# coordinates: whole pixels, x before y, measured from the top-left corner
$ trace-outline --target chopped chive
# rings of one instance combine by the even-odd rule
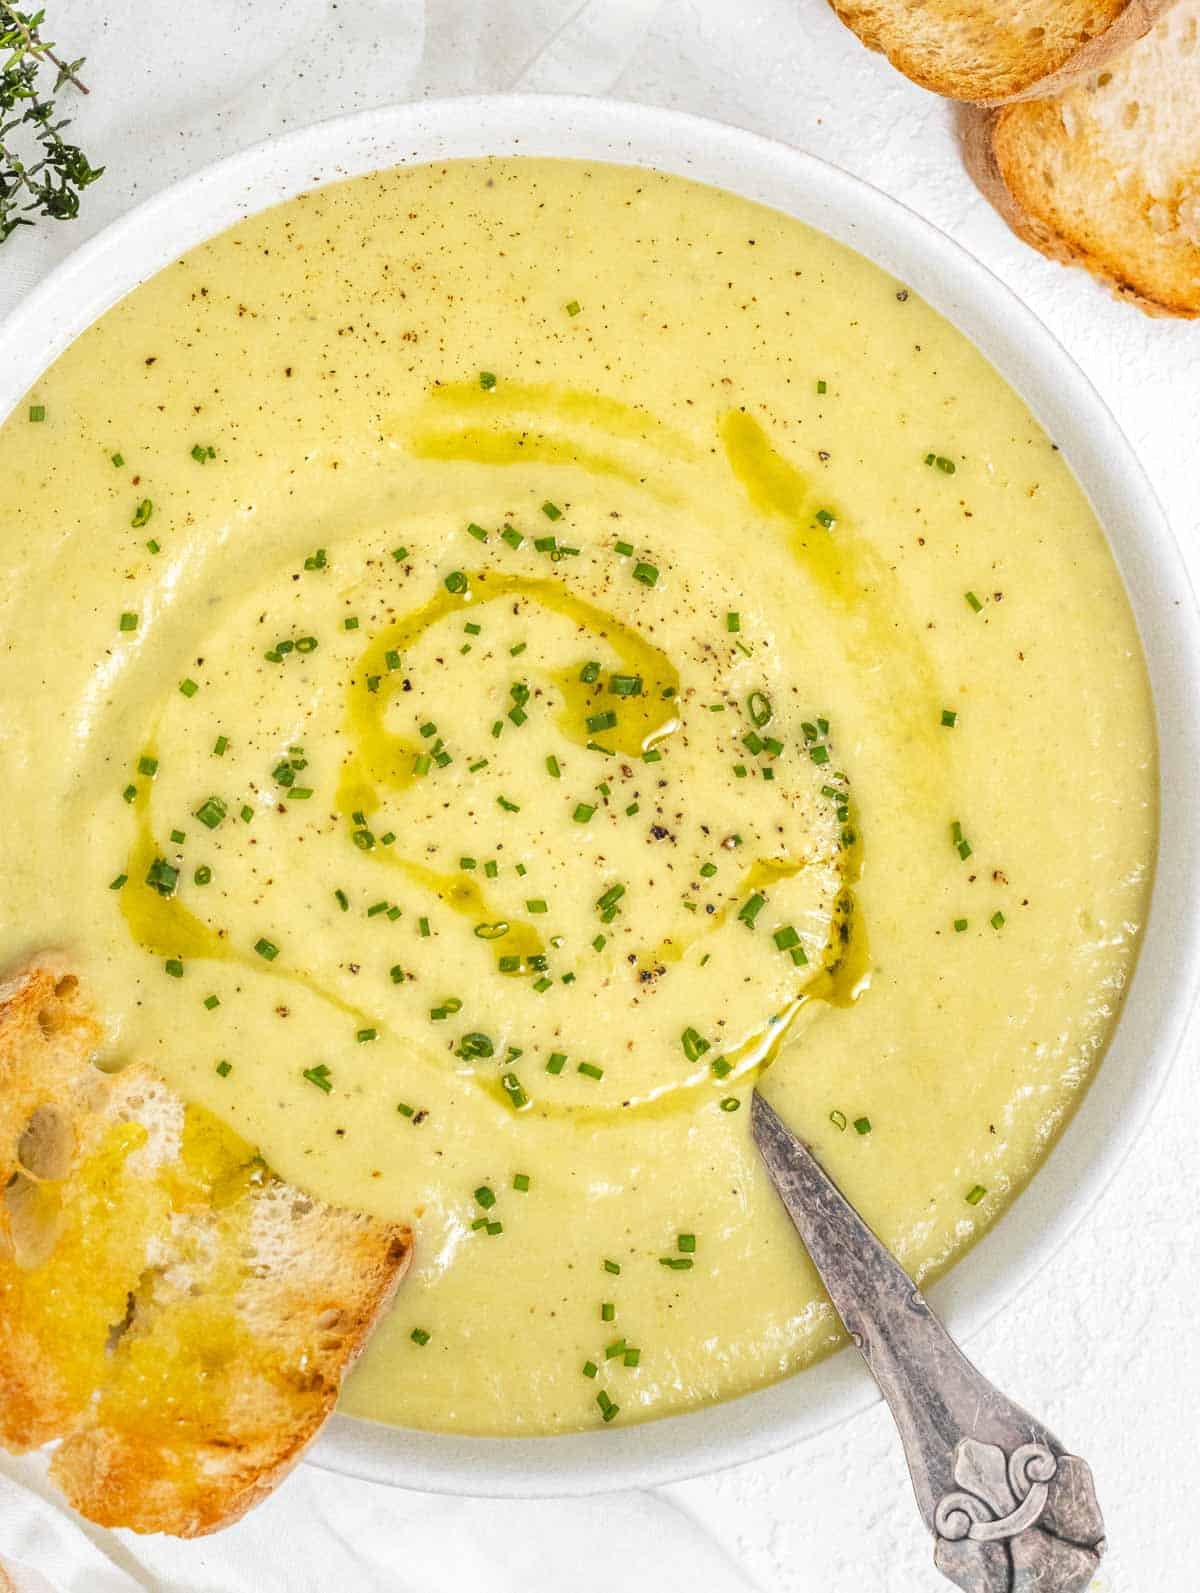
[[[773,710],[769,698],[761,691],[753,691],[747,699],[747,712],[755,728],[762,728],[770,722],[773,716]]]
[[[136,613],[127,611],[120,614],[119,622],[119,630],[126,633],[136,631],[140,619]]]
[[[110,882],[110,890],[118,891],[127,883],[128,877],[125,873],[121,873]]]
[[[827,382],[823,379],[819,379],[816,384],[816,390],[818,395],[824,395],[827,391]]]
[[[220,1005],[220,1000],[218,996],[214,994],[210,994],[204,1001],[203,1005],[208,1010],[213,1010]]]
[[[187,698],[191,698],[198,692],[199,688],[198,684],[189,677],[179,683],[179,692]]]
[[[443,583],[447,591],[453,594],[460,594],[466,591],[468,586],[468,580],[464,572],[455,570],[446,576]]]
[[[254,949],[264,960],[271,961],[275,960],[279,953],[279,947],[263,936],[255,943]]]
[[[720,1103],[721,1110],[728,1113],[739,1110],[741,1103],[739,1098],[735,1096],[731,1096],[722,1099]]]
[[[524,536],[512,527],[507,525],[500,532],[501,539],[514,550],[520,548],[524,540]]]
[[[1005,918],[1003,912],[997,911],[990,919],[991,926],[997,930],[1004,926]]]
[[[732,1065],[725,1057],[717,1057],[710,1064],[711,1070],[716,1078],[723,1078],[729,1075],[732,1070]]]
[[[693,1269],[694,1264],[693,1258],[685,1256],[659,1257],[660,1264],[677,1271]]]
[[[399,1113],[407,1118],[412,1118],[415,1114],[415,1109],[407,1103],[401,1102],[396,1104]]]
[[[333,1087],[328,1064],[322,1063],[302,1071],[302,1078],[315,1085],[325,1093],[330,1093]]]
[[[153,502],[147,498],[139,502],[135,508],[131,521],[131,528],[140,528],[145,526],[152,517],[154,510]]]
[[[223,1078],[228,1077],[232,1069],[232,1064],[227,1060],[223,1059],[216,1064],[215,1072]]]
[[[987,1192],[986,1188],[982,1185],[976,1184],[967,1192],[965,1198],[968,1204],[977,1205],[983,1200]]]
[[[956,918],[953,922],[953,927],[956,933],[964,932],[968,927],[968,920],[965,918]]]
[[[456,1053],[459,1057],[466,1059],[484,1059],[494,1056],[494,1043],[489,1036],[481,1032],[473,1031],[463,1035]]]
[[[515,813],[520,811],[520,806],[502,794],[497,796],[496,800],[498,805],[506,811]]]
[[[587,1377],[594,1379],[598,1373],[598,1369],[597,1364],[589,1360],[585,1362],[582,1368],[582,1374]]]
[[[766,898],[757,892],[742,906],[738,913],[738,919],[753,929],[758,915],[766,904]]]
[[[482,543],[488,542],[488,533],[484,528],[471,521],[466,528],[467,534],[471,536],[476,540]]]
[[[967,591],[964,595],[965,600],[971,609],[976,613],[980,612],[983,605],[977,595],[972,591]]]
[[[656,586],[659,576],[659,571],[657,567],[645,562],[640,562],[635,565],[633,573],[634,579],[645,586],[652,588]]]
[[[860,1136],[864,1136],[870,1133],[872,1125],[868,1117],[864,1116],[854,1120],[853,1126],[855,1130]]]
[[[193,814],[210,830],[219,826],[226,817],[227,811],[225,802],[218,796],[209,796]]]
[[[605,1259],[603,1263],[604,1270],[610,1274],[617,1275],[621,1274],[621,1267],[619,1263],[613,1260]]]
[[[545,1071],[553,1075],[561,1075],[567,1059],[565,1054],[556,1052],[551,1055],[547,1063]]]
[[[155,858],[150,865],[145,878],[145,883],[163,897],[170,897],[175,891],[178,880],[179,870],[162,858]]]
[[[577,1071],[580,1074],[598,1081],[603,1077],[603,1069],[591,1063],[585,1062],[578,1064]]]
[[[563,511],[555,504],[547,499],[541,506],[543,514],[553,522],[562,518]]]
[[[148,539],[145,545],[151,554],[158,554],[160,551],[160,544],[154,539]]]
[[[197,462],[203,464],[216,458],[215,449],[210,445],[195,444],[190,451],[190,456]]]
[[[347,631],[353,631],[359,629],[359,619],[355,616],[346,616],[343,620],[343,629]]]
[[[618,1414],[620,1406],[612,1401],[605,1391],[601,1390],[597,1396],[597,1400],[604,1422],[609,1422]]]
[[[595,807],[581,803],[574,808],[573,818],[575,822],[585,824],[590,821],[595,812]]]
[[[681,1035],[681,1045],[688,1060],[694,1062],[711,1049],[711,1043],[701,1036],[695,1028],[688,1026]]]
[[[198,886],[204,886],[211,882],[212,876],[212,869],[207,865],[200,865],[195,871],[193,877],[194,883]]]
[[[520,1083],[516,1073],[508,1072],[501,1076],[501,1085],[510,1104],[515,1110],[520,1110],[529,1104],[529,1098]]]
[[[138,772],[143,775],[152,778],[156,775],[159,765],[158,759],[149,755],[144,755],[139,758],[138,765]]]
[[[617,716],[614,711],[609,710],[590,716],[586,720],[586,728],[590,734],[613,728],[617,725]]]
[[[429,1331],[419,1327],[415,1327],[410,1334],[411,1341],[422,1347],[429,1342],[431,1335]]]
[[[627,557],[632,556],[634,549],[633,544],[627,541],[619,540],[615,544],[615,550],[620,556]]]
[[[956,726],[958,716],[956,711],[943,708],[941,711],[940,722],[942,726],[952,728]]]
[[[602,1302],[600,1313],[602,1322],[612,1322],[615,1318],[615,1304],[611,1302]]]
[[[111,455],[111,462],[114,467],[119,469],[124,467],[125,463],[124,456],[118,452]]]
[[[788,950],[798,945],[800,937],[793,926],[787,926],[774,932],[773,939],[777,948],[781,950]]]
[[[567,302],[565,306],[566,313],[573,318],[581,312],[581,306],[579,302],[573,299]]]
[[[815,513],[815,521],[827,530],[831,530],[836,525],[836,518],[829,509],[822,508]]]
[[[642,695],[643,683],[641,675],[629,675],[615,674],[610,677],[609,692],[622,698]]]
[[[512,1185],[513,1189],[519,1192],[528,1192],[531,1187],[531,1179],[530,1175],[523,1173],[515,1173]]]
[[[176,978],[182,978],[184,973],[184,967],[182,961],[172,957],[164,962],[164,970],[170,976]]]
[[[356,1030],[356,1041],[359,1043],[365,1043],[373,1041],[379,1036],[376,1028],[370,1027]]]
[[[677,1248],[682,1253],[694,1253],[696,1249],[696,1238],[694,1234],[686,1233],[682,1233],[677,1236]]]
[[[479,383],[481,388],[486,391],[494,390],[497,382],[497,379],[494,373],[486,371],[479,371]]]
[[[561,777],[561,769],[557,759],[553,754],[547,756],[545,763],[546,769],[552,777],[557,779]]]
[[[474,1198],[477,1204],[484,1210],[490,1210],[496,1203],[496,1195],[489,1186],[483,1185],[474,1190]]]

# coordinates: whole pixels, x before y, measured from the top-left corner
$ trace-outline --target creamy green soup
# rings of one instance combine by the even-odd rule
[[[1049,1149],[1102,1053],[1135,958],[1156,846],[1153,713],[1136,632],[1104,537],[1056,448],[981,356],[900,282],[793,220],[681,179],[621,167],[517,158],[415,167],[325,188],[244,223],[166,269],[105,316],[52,368],[0,432],[0,760],[5,782],[3,962],[51,944],[74,956],[109,1024],[111,1057],[139,1056],[257,1145],[280,1174],[330,1200],[413,1221],[415,1267],[344,1396],[350,1412],[423,1427],[498,1434],[554,1432],[656,1416],[747,1391],[804,1366],[840,1342],[836,1320],[753,1151],[747,1102],[757,1081],[917,1278],[942,1270],[998,1217]]]

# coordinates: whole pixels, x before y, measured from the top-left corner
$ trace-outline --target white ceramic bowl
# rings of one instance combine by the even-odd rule
[[[211,167],[143,205],[70,257],[0,328],[0,419],[55,357],[104,310],[182,252],[246,216],[318,185],[399,164],[492,154],[572,156],[653,167],[722,187],[795,216],[862,252],[913,287],[982,349],[1058,441],[1108,533],[1136,612],[1154,689],[1161,754],[1161,833],[1157,879],[1141,958],[1116,1035],[1094,1084],[1046,1165],[1000,1224],[931,1294],[954,1332],[965,1340],[1016,1294],[1062,1245],[1131,1147],[1181,1043],[1200,983],[1200,834],[1193,814],[1200,766],[1200,628],[1187,576],[1150,484],[1101,399],[1046,329],[994,276],[933,227],[884,194],[810,156],[728,126],[654,108],[586,99],[525,96],[434,100],[327,122],[265,144]],[[477,1439],[402,1430],[336,1416],[310,1458],[334,1470],[420,1489],[492,1495],[577,1494],[665,1482],[755,1458],[845,1419],[878,1397],[857,1358],[844,1353],[801,1375],[732,1402],[639,1426],[542,1439]]]

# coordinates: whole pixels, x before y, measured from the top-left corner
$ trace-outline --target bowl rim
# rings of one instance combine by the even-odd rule
[[[117,219],[65,260],[0,323],[0,422],[61,352],[107,308],[188,249],[251,214],[318,186],[389,167],[484,155],[553,155],[653,168],[723,188],[792,215],[851,246],[912,287],[984,353],[1060,445],[1106,533],[1133,606],[1153,690],[1160,754],[1160,818],[1156,876],[1142,950],[1109,1051],[1054,1150],[998,1224],[929,1293],[953,1332],[966,1341],[1015,1299],[1065,1244],[1133,1149],[1185,1037],[1200,994],[1200,922],[1190,904],[1200,897],[1200,826],[1191,811],[1200,754],[1200,727],[1187,710],[1200,696],[1200,628],[1195,597],[1181,554],[1140,462],[1099,394],[1048,329],[988,267],[897,199],[817,157],[731,125],[666,108],[599,98],[523,94],[458,97],[387,106],[318,123],[266,141],[204,168]],[[434,1492],[512,1497],[585,1494],[668,1483],[756,1459],[843,1422],[879,1399],[858,1358],[842,1353],[805,1372],[722,1404],[623,1428],[536,1438],[485,1438],[402,1429],[336,1414],[306,1458],[346,1475]]]

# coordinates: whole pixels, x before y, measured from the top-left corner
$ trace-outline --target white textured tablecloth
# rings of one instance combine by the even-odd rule
[[[911,86],[843,30],[822,0],[340,0],[106,0],[48,0],[53,33],[71,55],[87,53],[91,98],[74,102],[78,139],[108,175],[87,194],[80,222],[24,233],[0,251],[0,315],[84,238],[137,202],[200,166],[278,131],[385,102],[468,92],[522,89],[613,94],[714,116],[801,146],[860,174],[914,206],[984,260],[1032,305],[1096,382],[1145,460],[1196,574],[1200,573],[1200,324],[1153,323],[1020,246],[973,190],[957,159],[950,107]],[[881,1408],[769,1461],[653,1492],[531,1504],[446,1499],[353,1482],[305,1466],[243,1524],[191,1545],[89,1528],[54,1504],[40,1459],[0,1460],[0,1552],[20,1593],[125,1593],[138,1587],[208,1593],[852,1593],[929,1593],[946,1586],[934,1572],[888,1418]],[[1194,1230],[1200,1187],[1200,1110],[1195,1047],[1182,1060],[1138,1148],[1056,1264],[969,1345],[974,1357],[1093,1462],[1112,1545],[1095,1593],[1195,1593],[1194,1476],[1200,1437],[1200,1361],[1195,1316],[1200,1293],[1200,1250]]]

